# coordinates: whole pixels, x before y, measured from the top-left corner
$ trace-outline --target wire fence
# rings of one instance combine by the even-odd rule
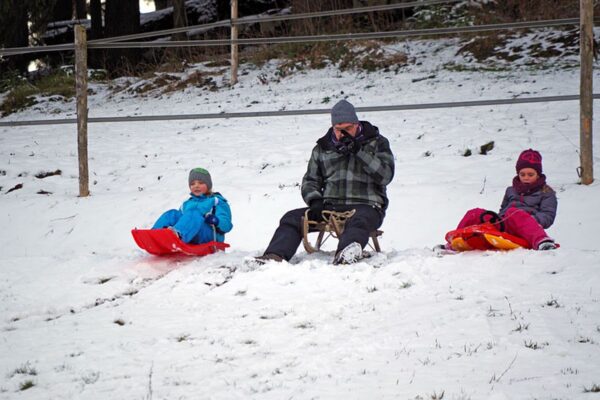
[[[119,36],[109,38],[97,39],[88,41],[88,45],[103,44],[122,41],[156,37],[159,36],[169,36],[173,34],[194,32],[200,30],[208,30],[220,27],[227,27],[239,25],[301,19],[354,14],[378,11],[386,11],[410,8],[418,6],[423,6],[443,4],[459,2],[464,0],[422,0],[405,3],[398,3],[394,4],[326,11],[307,13],[289,14],[274,16],[251,16],[239,18],[233,20],[229,19],[205,24],[194,25],[185,27]],[[64,45],[59,45],[32,47],[20,47],[16,48],[0,49],[0,55],[14,55],[32,53],[37,53],[47,51],[57,51],[74,50],[73,44],[66,44]],[[227,39],[225,44],[231,44]],[[99,48],[111,48],[109,47],[96,47]]]
[[[306,43],[332,41],[360,40],[408,37],[443,35],[517,29],[548,27],[579,24],[579,19],[563,19],[561,20],[552,20],[483,25],[457,28],[440,28],[409,30],[403,30],[384,32],[359,33],[301,36],[294,36],[270,38],[259,38],[230,40],[228,39],[177,41],[163,42],[124,42],[91,44],[87,47],[94,49],[125,48],[156,48],[189,47],[221,46],[236,45],[282,44],[287,43]]]
[[[290,43],[298,43],[376,39],[416,37],[422,36],[451,35],[465,33],[471,33],[508,30],[553,27],[579,24],[579,19],[575,18],[566,19],[520,22],[500,24],[491,24],[462,27],[439,28],[360,33],[281,37],[236,39],[218,39],[170,41],[136,42],[100,42],[88,41],[88,48],[93,49],[153,48],[204,47],[239,45],[277,44]],[[58,45],[7,49],[0,50],[0,56],[10,56],[22,54],[45,53],[49,52],[70,51],[74,50],[74,44],[62,44]]]
[[[205,29],[235,25],[354,14],[368,12],[393,10],[421,6],[454,3],[462,0],[427,0],[404,3],[307,13],[272,16],[252,16],[200,25],[88,41],[87,48],[94,49],[152,48],[246,45],[318,42],[394,38],[424,36],[447,35],[490,31],[552,27],[579,24],[579,18],[519,22],[458,27],[404,30],[381,32],[262,38],[205,40],[137,42],[123,42],[123,40],[140,39]],[[192,114],[88,118],[88,123],[129,122],[229,118],[267,117],[326,114],[330,110],[302,110],[194,114]],[[503,99],[383,106],[356,108],[364,112],[414,110],[453,107],[465,107],[579,100],[579,95],[564,95],[513,99]],[[62,44],[60,45],[19,48],[0,49],[0,55],[8,56],[29,53],[56,51],[74,51],[75,44]],[[77,119],[52,119],[17,121],[1,121],[0,127],[36,125],[52,125],[77,123]]]
[[[182,120],[220,119],[243,118],[284,117],[310,115],[328,114],[332,111],[329,108],[325,109],[286,110],[274,111],[232,112],[193,114],[148,115],[140,116],[106,117],[96,117],[88,118],[88,123],[112,123],[166,121]],[[400,111],[483,106],[502,105],[572,101],[581,99],[579,95],[564,95],[560,96],[550,96],[504,99],[498,99],[452,102],[447,102],[412,104],[381,106],[356,107],[356,111],[365,113],[369,112]],[[78,122],[76,118],[69,119],[48,119],[17,121],[0,121],[0,127],[34,126],[74,124]],[[600,94],[594,94],[594,99],[600,99]]]
[[[232,20],[226,20],[213,23],[174,29],[88,41],[88,48],[93,49],[153,48],[202,47],[241,45],[297,43],[376,39],[460,34],[519,29],[525,29],[576,25],[580,22],[579,18],[562,19],[479,25],[460,27],[402,30],[361,33],[319,35],[237,39],[209,39],[203,40],[122,42],[127,40],[162,36],[168,34],[194,31],[200,28],[209,29],[228,26],[232,25]],[[321,16],[343,15],[354,13],[372,11],[376,9],[387,9],[406,8],[408,4],[421,3],[416,2],[384,6],[366,7],[317,13],[310,13],[271,17],[248,17],[247,21],[242,18],[235,20],[244,24],[306,18]],[[73,51],[75,47],[73,43],[56,45],[31,47],[23,47],[0,49],[0,56],[5,56],[66,51]],[[435,4],[459,0],[435,0],[428,3]]]
[[[347,15],[379,11],[389,11],[401,9],[412,8],[418,6],[426,6],[459,2],[465,0],[425,0],[401,3],[364,7],[359,7],[348,9],[332,10],[317,12],[292,14],[290,13],[282,15],[268,16],[263,15],[242,17],[232,20],[224,20],[211,23],[179,28],[135,34],[110,38],[93,40],[89,43],[104,43],[160,36],[166,36],[177,33],[192,32],[199,30],[206,30],[221,27],[238,26],[251,24],[293,20],[322,17]]]
[[[576,25],[580,26],[581,58],[581,75],[580,95],[571,95],[417,104],[384,106],[358,107],[359,112],[397,111],[515,104],[580,100],[581,118],[581,159],[582,183],[589,184],[593,181],[593,161],[591,145],[592,106],[594,99],[599,99],[600,95],[592,93],[593,33],[593,0],[580,0],[580,18],[515,22],[511,23],[425,29],[401,30],[378,32],[237,39],[237,29],[239,25],[342,15],[399,9],[420,6],[455,3],[462,0],[425,0],[406,3],[299,14],[289,14],[274,16],[256,16],[237,18],[237,1],[232,0],[232,19],[212,23],[138,34],[94,40],[86,43],[85,29],[78,27],[83,33],[77,45],[76,56],[87,60],[87,49],[158,48],[224,46],[232,46],[231,84],[237,83],[237,46],[242,45],[251,45],[359,40],[461,34],[468,33]],[[0,127],[9,127],[35,125],[78,124],[78,138],[86,139],[79,142],[80,182],[80,196],[87,196],[88,176],[87,169],[81,166],[87,166],[87,123],[167,121],[225,118],[274,117],[325,114],[330,113],[329,109],[292,110],[172,115],[159,115],[87,118],[87,105],[80,107],[79,103],[88,104],[86,91],[77,90],[78,118],[17,121],[0,121]],[[228,26],[232,27],[230,39],[176,41],[166,40],[163,36],[186,32],[190,33]],[[0,58],[21,54],[44,53],[62,51],[73,51],[76,47],[75,43],[49,46],[0,49]],[[78,79],[86,83],[87,61],[77,67]],[[152,38],[158,36],[164,39],[136,42],[131,40]]]

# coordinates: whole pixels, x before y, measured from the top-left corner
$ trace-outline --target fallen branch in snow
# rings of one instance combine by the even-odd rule
[[[40,172],[35,175],[36,178],[41,179],[51,176],[60,175],[62,174],[62,170],[58,169],[52,172]]]
[[[74,218],[78,215],[76,214],[74,214],[74,215],[66,217],[58,218],[56,218],[49,221],[51,222],[63,220],[66,220]]]
[[[152,384],[153,366],[153,361],[152,363],[149,371],[148,380],[148,393],[146,397],[146,400],[151,400],[152,398]]]
[[[508,304],[510,312],[511,317],[514,321],[516,318],[516,316],[515,316],[510,302],[507,296],[505,296],[505,298]]]
[[[437,77],[435,76],[437,75],[433,74],[425,77],[415,78],[410,81],[413,83],[414,83],[430,79],[433,79]]]
[[[6,194],[7,194],[13,191],[23,188],[23,184],[21,183],[20,183],[16,185],[7,191]]]

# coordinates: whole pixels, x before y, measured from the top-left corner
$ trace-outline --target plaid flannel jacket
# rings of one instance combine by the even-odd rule
[[[388,204],[388,199],[386,193],[386,187],[391,181],[394,175],[394,159],[388,140],[379,134],[378,128],[365,121],[361,121],[363,138],[361,149],[355,154],[342,154],[337,150],[332,141],[333,130],[331,127],[326,135],[317,141],[317,145],[313,148],[306,173],[303,179],[301,191],[304,200],[308,206],[312,200],[323,199],[325,204],[370,204],[385,210]]]

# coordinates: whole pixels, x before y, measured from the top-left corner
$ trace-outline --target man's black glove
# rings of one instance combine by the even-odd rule
[[[308,214],[308,218],[312,221],[319,222],[323,221],[322,211],[323,211],[324,204],[323,199],[315,199],[310,202],[310,206]]]
[[[337,149],[343,154],[356,154],[360,150],[361,146],[361,142],[357,140],[346,131],[342,129],[342,136],[340,140],[340,147]]]

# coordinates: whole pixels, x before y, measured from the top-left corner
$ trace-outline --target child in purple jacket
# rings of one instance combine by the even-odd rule
[[[529,149],[521,153],[516,164],[517,175],[513,179],[512,186],[507,188],[498,214],[504,223],[506,232],[513,235],[526,239],[534,250],[551,250],[557,248],[554,240],[547,235],[544,229],[548,228],[553,224],[557,209],[557,199],[554,190],[546,184],[546,177],[542,172],[542,155],[537,151]],[[458,225],[457,229],[481,223],[480,217],[487,210],[476,208],[468,211]]]

